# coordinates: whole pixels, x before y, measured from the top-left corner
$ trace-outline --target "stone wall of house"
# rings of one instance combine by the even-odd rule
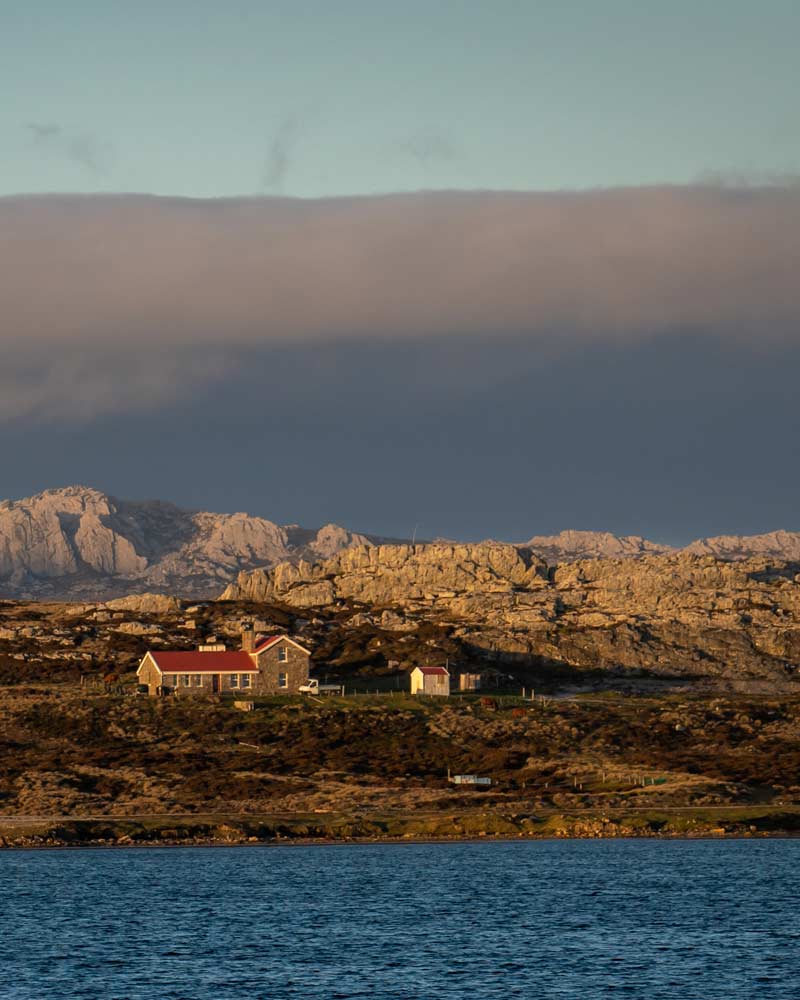
[[[297,693],[300,686],[308,682],[310,666],[310,656],[290,642],[281,641],[254,657],[259,668],[259,675],[254,680],[253,694]],[[286,674],[286,686],[280,686],[280,674]],[[281,650],[285,650],[286,660],[280,660]]]
[[[138,672],[138,684],[148,685],[148,692],[151,696],[157,694],[157,689],[161,682],[161,675],[150,657],[146,656],[142,662],[141,668]]]
[[[250,674],[250,687],[243,686],[241,673],[235,675],[238,680],[237,685],[233,684],[233,675],[229,673],[218,673],[189,674],[190,682],[188,686],[183,685],[180,680],[182,674],[173,675],[177,678],[173,693],[181,697],[193,695],[208,695],[218,693],[222,693],[246,696],[256,692],[258,678],[256,674]],[[214,692],[213,679],[216,675],[219,679],[218,691]],[[197,683],[198,676],[201,683]]]
[[[165,675],[165,682],[167,677],[175,677],[175,683],[172,689],[175,694],[182,697],[193,695],[207,695],[213,693],[213,683],[211,674],[189,674],[189,684],[184,686],[181,682],[181,677],[186,675],[179,673],[172,675]],[[220,690],[224,690],[224,675],[220,677]]]
[[[220,679],[221,683],[220,688],[221,692],[237,694],[241,693],[246,696],[254,692],[257,684],[258,678],[256,674],[250,674],[250,686],[243,686],[243,673],[237,675],[238,681],[237,686],[233,686],[232,675],[228,674],[221,675]]]
[[[232,675],[228,673],[215,674],[209,673],[188,673],[189,685],[184,685],[181,680],[185,673],[179,673],[161,675],[149,659],[146,659],[138,676],[139,684],[147,684],[150,696],[159,694],[159,687],[163,685],[177,696],[182,697],[197,695],[209,695],[215,693],[249,694],[255,692],[257,681],[257,675],[251,674],[251,687],[242,686],[242,675],[238,673],[238,684],[234,686],[232,682]],[[218,693],[214,691],[213,677],[218,675],[219,681]]]

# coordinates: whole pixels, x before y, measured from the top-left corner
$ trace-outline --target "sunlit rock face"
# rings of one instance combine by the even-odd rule
[[[546,564],[525,549],[495,543],[461,544],[433,544],[424,545],[387,545],[350,548],[318,563],[282,564],[273,570],[240,574],[238,581],[227,589],[222,597],[282,601],[299,606],[326,605],[342,599],[378,604],[455,600],[459,595],[486,593],[510,594],[515,588],[535,588],[546,584]]]

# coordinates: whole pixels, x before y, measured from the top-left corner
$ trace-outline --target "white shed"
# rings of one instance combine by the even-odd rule
[[[450,696],[450,676],[448,670],[443,667],[415,667],[410,674],[412,695],[426,695],[446,697]]]

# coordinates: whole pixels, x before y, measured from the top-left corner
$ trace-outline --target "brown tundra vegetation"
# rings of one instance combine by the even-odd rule
[[[399,601],[389,593],[372,593],[358,554],[347,556],[348,585],[315,607],[306,599],[318,573],[302,566],[266,595],[230,593],[224,601],[193,602],[146,595],[102,604],[0,603],[0,841],[3,845],[246,842],[278,839],[503,836],[757,836],[800,829],[800,686],[794,677],[791,609],[797,585],[788,570],[753,582],[748,601],[761,612],[730,611],[720,591],[711,611],[701,610],[709,588],[725,585],[725,573],[691,561],[693,615],[677,590],[669,597],[673,626],[628,615],[593,624],[594,610],[570,611],[577,586],[595,586],[595,601],[623,600],[598,568],[570,568],[561,596],[553,592],[553,575],[536,563],[506,565],[504,552],[494,554],[491,575],[471,565],[489,595],[482,619],[476,595],[460,596],[456,590]],[[135,668],[147,648],[190,649],[213,638],[233,649],[248,622],[267,632],[289,632],[313,649],[315,675],[346,686],[343,698],[263,697],[244,713],[227,696],[151,699],[137,692]],[[424,664],[448,665],[455,679],[461,671],[481,673],[483,690],[446,699],[413,699],[407,694],[409,670]],[[627,586],[644,586],[656,571],[644,564],[626,571]],[[551,616],[519,611],[528,586]],[[454,773],[490,777],[490,787],[452,784]],[[511,590],[515,611],[498,579],[511,572],[522,574]],[[639,601],[655,616],[660,601],[647,589]],[[730,570],[745,587],[749,568]]]

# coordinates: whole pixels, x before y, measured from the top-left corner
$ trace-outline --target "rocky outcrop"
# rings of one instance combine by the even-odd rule
[[[634,669],[679,676],[725,676],[740,681],[786,682],[800,661],[800,565],[765,559],[729,562],[709,556],[678,553],[629,559],[587,559],[550,568],[530,549],[492,543],[474,545],[380,546],[347,550],[319,563],[282,564],[272,570],[241,574],[221,597],[276,602],[299,608],[323,607],[353,602],[391,609],[405,618],[433,618],[453,624],[466,650],[511,663],[523,663],[534,658],[583,668]]]
[[[71,487],[47,491],[26,500],[0,502],[0,596],[8,598],[99,599],[148,591],[208,597],[214,596],[243,569],[274,565],[288,560],[329,557],[348,545],[369,545],[371,540],[331,524],[317,531],[288,527],[242,513],[222,514],[188,511],[161,501],[134,502],[116,499],[91,488]]]
[[[451,601],[464,594],[510,594],[515,588],[534,589],[547,584],[547,565],[526,550],[509,545],[483,543],[475,544],[386,545],[356,548],[340,552],[331,559],[313,564],[306,562],[279,565],[274,570],[240,574],[237,582],[226,589],[221,598],[283,602],[299,607],[326,606],[341,600],[350,600],[377,605]]]

